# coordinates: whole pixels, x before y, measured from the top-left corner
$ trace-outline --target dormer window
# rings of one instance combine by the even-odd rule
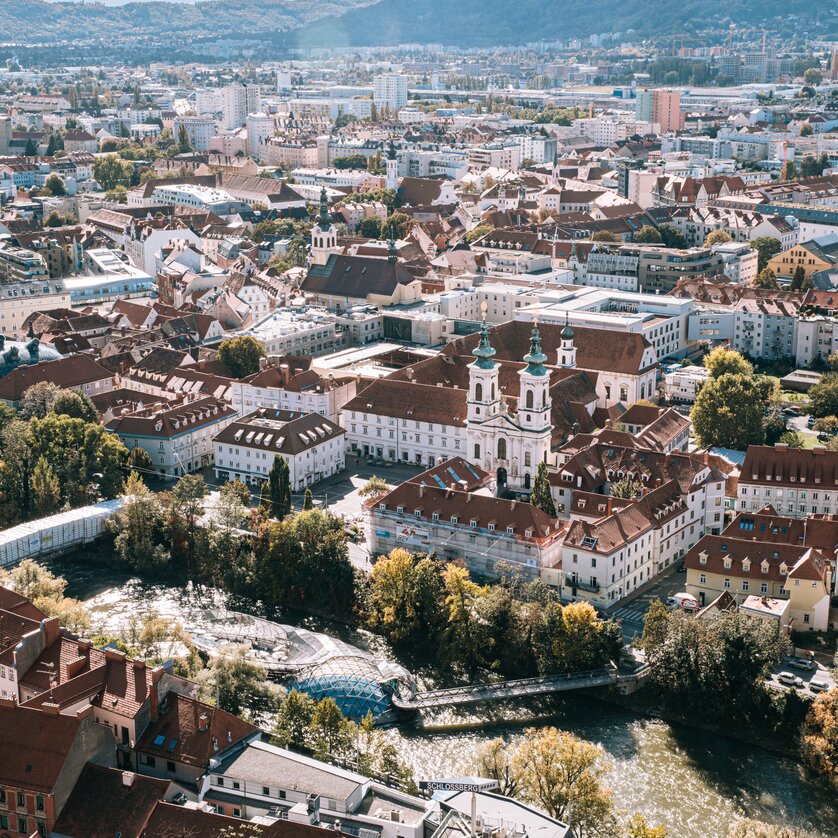
[[[765,559],[761,564],[761,572],[766,575],[769,571],[769,564]]]
[[[470,521],[470,527],[472,528],[476,528],[477,526],[477,520],[473,518]]]
[[[787,565],[784,561],[780,566],[779,571],[780,569],[780,574],[784,576],[788,574],[788,567]]]
[[[489,523],[488,525],[488,529],[491,533],[492,532],[495,530],[495,524],[493,523]]]
[[[746,558],[747,559],[743,559],[742,564],[742,570],[745,572],[751,571],[750,570],[751,563],[750,560]]]
[[[732,562],[730,557],[725,557],[723,563],[725,569],[729,569],[731,566]]]
[[[506,528],[506,532],[509,534],[513,534],[514,532],[514,526],[511,526],[511,525]]]
[[[435,513],[432,513],[432,520],[434,521],[438,521],[439,519],[439,515],[437,512],[433,512]]]
[[[415,509],[414,513],[415,517],[420,518],[422,517],[422,510],[420,509]]]
[[[379,503],[378,507],[380,511],[381,510],[386,510],[386,504],[384,503]]]
[[[450,521],[453,524],[457,524],[458,522],[458,516],[456,515],[452,515]]]
[[[699,560],[700,564],[705,565],[707,564],[708,555],[707,553],[702,551],[699,555]]]
[[[399,505],[397,508],[397,512],[400,513],[404,513],[405,509],[406,508],[402,505]]]

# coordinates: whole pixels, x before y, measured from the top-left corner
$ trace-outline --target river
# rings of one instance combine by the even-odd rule
[[[724,838],[731,823],[742,816],[799,827],[810,838],[838,838],[838,805],[835,794],[811,776],[794,761],[763,750],[716,737],[703,732],[637,716],[599,700],[567,695],[449,710],[424,717],[419,726],[386,731],[417,778],[456,776],[473,773],[476,753],[484,742],[499,736],[514,742],[528,725],[554,724],[604,748],[608,769],[607,783],[613,790],[617,807],[628,812],[642,811],[651,822],[667,824],[671,838]],[[117,633],[130,615],[141,615],[151,610],[184,621],[193,620],[211,604],[246,610],[241,603],[230,602],[219,592],[202,593],[147,583],[98,566],[93,568],[81,558],[57,559],[50,568],[69,580],[67,594],[82,599],[91,611],[95,627]],[[387,657],[395,657],[383,639],[367,632],[292,614],[264,615],[325,632]],[[446,674],[402,660],[416,675],[423,688],[446,684]]]

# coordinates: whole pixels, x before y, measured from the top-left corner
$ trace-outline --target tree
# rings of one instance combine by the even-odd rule
[[[759,237],[751,241],[751,247],[757,251],[758,255],[758,270],[761,271],[766,268],[770,259],[781,251],[781,244],[778,239],[771,237]]]
[[[343,170],[348,169],[367,169],[367,156],[360,154],[351,155],[334,158],[332,164],[334,168]]]
[[[151,458],[145,449],[138,446],[130,451],[128,458],[126,462],[126,467],[137,472],[140,475],[146,474],[147,475],[154,473],[154,466]]]
[[[796,431],[790,430],[782,434],[779,439],[778,442],[787,446],[790,448],[803,448],[805,440],[802,434]]]
[[[38,152],[38,146],[33,137],[27,137],[27,138],[24,150],[24,157],[32,157],[37,156]]]
[[[547,466],[545,462],[540,461],[537,466],[535,478],[530,499],[530,503],[534,506],[552,517],[556,517],[556,511],[551,492],[549,483]]]
[[[135,169],[130,162],[122,160],[114,154],[98,156],[94,162],[93,170],[95,179],[104,190],[112,190],[118,186],[130,187]]]
[[[804,80],[808,85],[819,86],[823,81],[823,73],[819,68],[811,67],[804,72]]]
[[[291,240],[288,245],[286,251],[286,259],[293,267],[304,267],[308,259],[308,243],[303,239],[298,237]]]
[[[169,495],[169,522],[170,546],[172,558],[182,563],[181,571],[189,578],[194,578],[199,550],[199,544],[205,547],[206,531],[198,527],[198,521],[204,512],[204,500],[208,491],[204,478],[198,474],[187,474],[180,478]]]
[[[303,508],[304,511],[310,510],[314,508],[313,496],[310,489],[306,488],[304,495]]]
[[[519,779],[521,796],[527,801],[541,808],[551,816],[568,824],[579,838],[595,835],[608,835],[615,822],[611,792],[602,785],[604,770],[599,763],[603,752],[598,746],[585,742],[568,732],[560,731],[553,726],[540,729],[530,728],[525,731],[523,740],[516,750],[512,759],[513,768]]]
[[[21,419],[42,418],[51,412],[54,402],[62,389],[51,382],[43,381],[29,387],[22,394],[18,413]]]
[[[136,471],[130,471],[123,494],[124,502],[108,524],[110,531],[115,534],[114,547],[117,556],[130,567],[144,571],[161,568],[167,564],[170,557],[169,552],[164,545],[166,524],[163,509],[158,495],[150,491]]]
[[[482,637],[482,627],[472,619],[475,603],[482,593],[482,589],[470,579],[469,571],[461,564],[452,562],[445,566],[442,572],[445,595],[444,603],[447,610],[447,626],[449,645],[457,651],[457,656],[464,661],[468,668],[474,668],[482,658],[481,651],[484,645]]]
[[[391,215],[387,222],[390,230],[390,234],[395,240],[403,239],[406,237],[414,223],[414,219],[405,213],[397,212]]]
[[[235,715],[241,715],[246,708],[269,713],[275,705],[279,688],[267,681],[264,669],[250,660],[247,655],[248,647],[228,647],[223,655],[212,657],[208,668],[201,671],[196,678],[199,688],[198,698],[207,703],[212,703],[224,710]]]
[[[732,237],[724,230],[718,229],[709,233],[706,237],[704,243],[704,247],[711,247],[717,244],[722,244],[732,242]]]
[[[76,223],[76,218],[70,213],[62,214],[54,210],[45,217],[43,224],[47,228],[55,228],[70,225]]]
[[[127,191],[126,187],[122,185],[119,185],[114,188],[106,191],[105,196],[108,201],[112,201],[116,203],[124,204],[127,203]]]
[[[306,748],[310,742],[311,725],[315,704],[311,697],[304,693],[291,689],[280,704],[273,731],[273,735],[278,744],[283,747]]]
[[[775,290],[779,288],[774,271],[767,267],[759,272],[754,282],[754,287],[762,289],[766,289]]]
[[[311,719],[310,727],[316,756],[321,759],[328,755],[342,756],[351,750],[354,738],[354,725],[346,719],[334,699],[329,696],[320,700],[315,707]]]
[[[626,838],[667,838],[668,832],[665,826],[651,826],[642,814],[635,814],[629,820],[626,825],[625,834]]]
[[[274,518],[283,519],[292,511],[292,503],[289,466],[286,460],[279,455],[275,455],[273,464],[269,473],[268,481],[270,490],[271,506],[271,513]]]
[[[605,243],[618,243],[621,241],[619,236],[608,230],[602,230],[595,233],[591,236],[591,241]]]
[[[479,224],[466,234],[465,241],[470,244],[478,240],[484,236],[492,232],[494,228],[490,225],[484,224]]]
[[[32,499],[39,517],[47,516],[57,511],[60,505],[61,495],[58,481],[51,467],[42,455],[36,463],[32,476]]]
[[[230,371],[234,378],[240,379],[254,374],[259,371],[261,358],[266,357],[265,347],[253,337],[245,335],[222,342],[219,348],[219,358]]]
[[[663,242],[663,238],[656,228],[650,225],[644,225],[633,235],[633,242],[643,244],[660,244]]]
[[[799,136],[801,137],[805,137],[813,135],[814,131],[811,124],[809,122],[805,122],[800,125]]]
[[[373,567],[367,601],[367,621],[372,628],[383,633],[395,644],[419,645],[432,644],[439,635],[445,623],[443,604],[444,586],[439,565],[434,559],[424,554],[412,554],[398,547],[387,556],[379,559]]]
[[[664,245],[671,248],[685,248],[689,245],[685,236],[678,228],[671,224],[665,223],[658,226],[658,231],[662,238]]]
[[[745,450],[750,444],[762,444],[765,434],[763,419],[764,405],[759,386],[752,377],[738,374],[725,373],[718,378],[706,381],[697,394],[691,417],[695,433],[700,445],[704,447],[718,446],[738,450]]]
[[[97,423],[99,419],[99,412],[87,394],[76,390],[59,390],[52,401],[51,412],[57,415],[64,415],[81,420],[88,423]]]
[[[47,178],[45,182],[45,188],[49,194],[55,197],[61,197],[66,195],[67,191],[63,179],[56,173],[52,173]]]
[[[809,391],[809,405],[810,413],[817,418],[832,416],[838,416],[838,373],[831,372],[823,375],[818,383],[811,387]]]
[[[476,772],[477,776],[493,779],[498,783],[497,793],[506,796],[513,797],[517,795],[519,784],[518,778],[513,768],[508,749],[503,739],[499,737],[485,743],[479,750],[476,761]]]
[[[629,475],[611,484],[609,491],[610,496],[620,499],[631,499],[637,497],[642,488],[641,484],[634,480]]]
[[[838,433],[838,418],[834,415],[829,415],[816,420],[814,424],[814,430],[820,432],[832,434]]]
[[[801,290],[806,279],[806,273],[804,268],[802,265],[798,265],[795,270],[790,285],[790,290],[797,291]]]
[[[640,644],[642,648],[651,648],[656,647],[664,641],[671,612],[661,600],[656,598],[650,601],[649,606],[644,617],[644,625]]]
[[[809,838],[809,833],[799,828],[792,826],[780,826],[750,819],[738,820],[731,825],[727,833],[727,838]]]
[[[364,216],[358,223],[356,232],[361,236],[372,239],[376,239],[380,238],[382,231],[381,222],[379,218],[375,216]]]
[[[819,695],[812,704],[804,720],[801,742],[801,751],[804,758],[813,769],[827,778],[834,785],[838,788],[838,688],[834,688]]]
[[[730,349],[724,346],[717,346],[704,359],[704,365],[709,371],[711,378],[717,379],[726,374],[749,376],[753,375],[753,367],[738,351]]]
[[[177,153],[180,154],[187,153],[192,150],[186,126],[184,124],[180,124],[178,128],[177,141]]]
[[[359,490],[359,496],[366,498],[377,498],[386,493],[391,489],[385,480],[373,474],[366,482],[363,487]]]

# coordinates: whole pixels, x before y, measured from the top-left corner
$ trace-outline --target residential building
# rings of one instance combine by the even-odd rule
[[[378,109],[388,109],[394,115],[402,108],[406,106],[408,101],[407,90],[407,76],[397,73],[381,73],[373,76],[373,101]]]
[[[770,504],[779,514],[791,517],[804,518],[811,514],[835,514],[838,510],[838,453],[821,448],[811,450],[792,448],[779,443],[774,446],[749,446],[741,470],[738,482],[736,510],[755,512]]]
[[[267,162],[267,141],[273,137],[275,128],[273,117],[261,112],[256,113],[249,113],[246,118],[247,140],[247,154],[256,160],[262,162]]]
[[[125,410],[106,423],[106,429],[118,435],[129,450],[139,447],[144,449],[151,459],[155,472],[164,478],[172,479],[211,466],[214,458],[213,438],[236,417],[236,413],[228,403],[213,397],[192,398],[185,396],[172,401]]]
[[[42,281],[49,280],[50,276],[48,268],[42,256],[33,250],[6,245],[0,245],[0,281],[10,283],[21,283],[29,281]]]
[[[261,112],[261,97],[259,85],[250,83],[246,84],[235,83],[226,86],[219,91],[221,103],[222,127],[227,130],[239,128],[245,125],[247,114]]]
[[[231,422],[213,438],[215,457],[215,475],[218,480],[239,480],[247,484],[259,486],[267,479],[276,457],[284,459],[288,465],[292,490],[302,491],[323,479],[343,471],[345,458],[344,431],[340,426],[316,413],[300,413],[283,409],[258,408],[257,410]]]
[[[664,397],[671,402],[694,404],[699,388],[710,378],[710,372],[706,367],[689,365],[676,368],[664,375]]]
[[[11,407],[17,408],[26,390],[37,383],[50,382],[61,388],[78,390],[92,397],[113,391],[113,374],[88,355],[79,353],[56,359],[14,368],[0,379],[0,401]]]
[[[48,279],[16,283],[0,284],[0,333],[9,338],[24,337],[22,330],[23,324],[34,312],[59,308],[70,308],[70,293],[62,279]]]
[[[213,117],[200,116],[178,116],[174,121],[173,134],[176,140],[178,138],[181,126],[185,128],[189,145],[193,151],[208,151],[210,147],[210,141],[216,133],[216,123]]]

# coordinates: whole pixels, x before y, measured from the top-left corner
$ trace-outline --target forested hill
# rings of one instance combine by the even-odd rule
[[[0,41],[33,43],[61,40],[84,41],[119,38],[172,38],[240,37],[275,38],[285,45],[391,45],[401,43],[438,43],[468,47],[517,44],[611,32],[629,33],[630,37],[717,30],[722,41],[731,20],[741,27],[767,27],[796,38],[838,36],[838,4],[817,0],[731,0],[722,4],[708,0],[623,0],[490,0],[382,0],[373,4],[366,0],[199,0],[195,3],[137,2],[115,7],[95,2],[46,2],[42,0],[1,0],[0,5]]]

